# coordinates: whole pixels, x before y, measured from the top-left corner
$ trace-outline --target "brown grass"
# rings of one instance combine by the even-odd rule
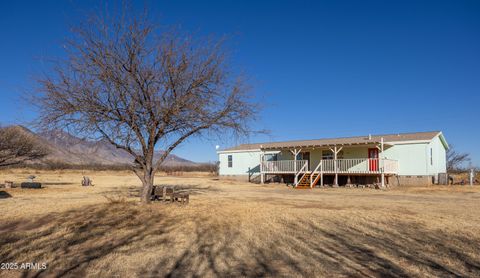
[[[94,181],[95,187],[80,187],[82,172],[37,172],[38,180],[47,184],[46,188],[39,190],[2,189],[12,197],[0,199],[0,262],[47,262],[48,268],[44,271],[0,271],[0,276],[115,276],[142,277],[165,276],[173,277],[212,276],[369,276],[480,276],[480,187],[418,187],[396,188],[385,191],[369,189],[333,189],[293,190],[282,185],[256,185],[232,181],[223,181],[200,175],[173,177],[161,176],[156,179],[158,183],[175,184],[192,190],[191,203],[187,206],[157,203],[149,206],[139,205],[137,198],[139,183],[136,177],[126,172],[87,172]],[[19,181],[24,178],[24,173],[12,171],[0,174],[0,181],[5,179]]]

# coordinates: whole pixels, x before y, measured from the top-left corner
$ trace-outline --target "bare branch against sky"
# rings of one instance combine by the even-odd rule
[[[118,148],[127,151],[133,158],[133,170],[143,183],[142,201],[149,202],[155,172],[171,151],[191,136],[210,134],[247,135],[251,132],[249,125],[257,113],[257,105],[252,103],[247,84],[241,77],[232,75],[225,57],[225,50],[221,40],[208,39],[198,40],[171,30],[163,32],[146,14],[131,14],[125,7],[122,13],[111,16],[93,15],[85,23],[74,30],[74,39],[67,41],[68,59],[56,63],[54,72],[38,80],[41,89],[34,102],[39,106],[42,126],[49,129],[64,129],[86,136],[95,136],[105,139]],[[164,151],[158,161],[154,162],[154,151],[157,146]]]
[[[4,167],[18,165],[28,161],[36,160],[42,158],[48,154],[47,148],[40,143],[37,139],[19,126],[13,126],[7,127],[0,128],[0,167]]]

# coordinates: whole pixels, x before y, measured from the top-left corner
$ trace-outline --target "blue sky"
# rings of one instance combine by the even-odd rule
[[[180,156],[196,161],[212,161],[216,159],[215,145],[226,147],[242,142],[260,142],[274,140],[310,139],[329,137],[419,131],[442,130],[448,141],[460,151],[471,152],[475,166],[480,164],[479,130],[480,111],[480,1],[455,1],[155,1],[147,2],[152,14],[160,24],[177,25],[184,31],[230,37],[229,46],[232,50],[231,61],[235,69],[249,74],[255,93],[265,106],[254,128],[270,130],[270,135],[259,135],[238,141],[228,137],[221,140],[192,139],[174,152]],[[80,21],[87,11],[103,6],[93,1],[0,1],[0,123],[27,123],[36,117],[36,113],[19,97],[23,91],[33,90],[35,86],[34,77],[49,69],[44,59],[63,55],[62,42],[68,35],[70,27]],[[143,1],[137,7],[142,8]]]

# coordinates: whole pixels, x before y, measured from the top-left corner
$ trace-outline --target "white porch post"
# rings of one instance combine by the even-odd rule
[[[338,177],[337,160],[337,147],[335,144],[334,151],[334,165],[335,179],[334,184],[337,188],[338,186]]]
[[[384,162],[384,154],[383,156],[384,148],[384,139],[382,136],[381,141],[381,152],[380,157],[381,165],[380,163],[381,169],[381,185],[383,189],[385,186]]]
[[[302,149],[298,150],[296,148],[292,150],[289,151],[293,154],[294,158],[294,184],[296,185],[298,181],[297,172],[297,156],[300,152],[301,150]]]
[[[301,151],[301,149],[296,149],[296,148],[292,150],[289,151],[294,155],[294,184],[296,185],[298,181],[297,172],[297,156]]]
[[[294,183],[296,186],[297,182],[297,174],[296,176],[297,170],[297,151],[295,148],[293,152],[294,158]]]
[[[296,164],[297,160],[297,152],[295,148],[293,152],[294,158],[294,170],[295,174],[297,170],[297,162]]]
[[[265,179],[264,168],[263,170],[264,164],[264,153],[262,150],[262,153],[260,155],[260,174],[261,184],[264,184]]]
[[[335,187],[338,187],[338,169],[337,165],[338,161],[337,162],[338,156],[337,154],[344,148],[342,147],[341,147],[338,149],[336,145],[335,145],[333,149],[331,147],[330,149],[334,154],[334,171],[335,175],[334,184]]]
[[[323,160],[319,163],[321,163],[320,170],[320,174],[321,176],[320,175],[321,184],[322,188],[323,186]]]

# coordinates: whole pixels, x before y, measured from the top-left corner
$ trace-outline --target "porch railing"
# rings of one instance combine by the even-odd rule
[[[281,160],[277,161],[262,161],[261,164],[261,172],[266,173],[295,173],[299,171],[303,168],[305,164],[307,164],[306,169],[308,169],[308,161],[306,160]]]
[[[397,173],[398,171],[398,161],[394,160],[385,159],[383,160],[384,172],[387,173]]]
[[[366,174],[373,173],[381,173],[383,168],[383,172],[389,174],[394,174],[398,172],[398,161],[395,160],[385,159],[353,158],[355,159],[329,159],[321,160],[318,165],[316,165],[314,172],[333,173],[353,173],[351,174],[360,173]],[[264,173],[297,173],[303,169],[308,172],[310,168],[307,160],[283,160],[277,161],[263,161],[261,164],[261,171]],[[306,164],[307,164],[305,168],[301,168]],[[295,163],[297,164],[295,168]]]
[[[383,159],[354,158],[356,159],[353,159],[322,160],[321,167],[316,172],[333,173],[381,173],[383,168],[385,173],[398,173],[398,161],[395,160]]]

